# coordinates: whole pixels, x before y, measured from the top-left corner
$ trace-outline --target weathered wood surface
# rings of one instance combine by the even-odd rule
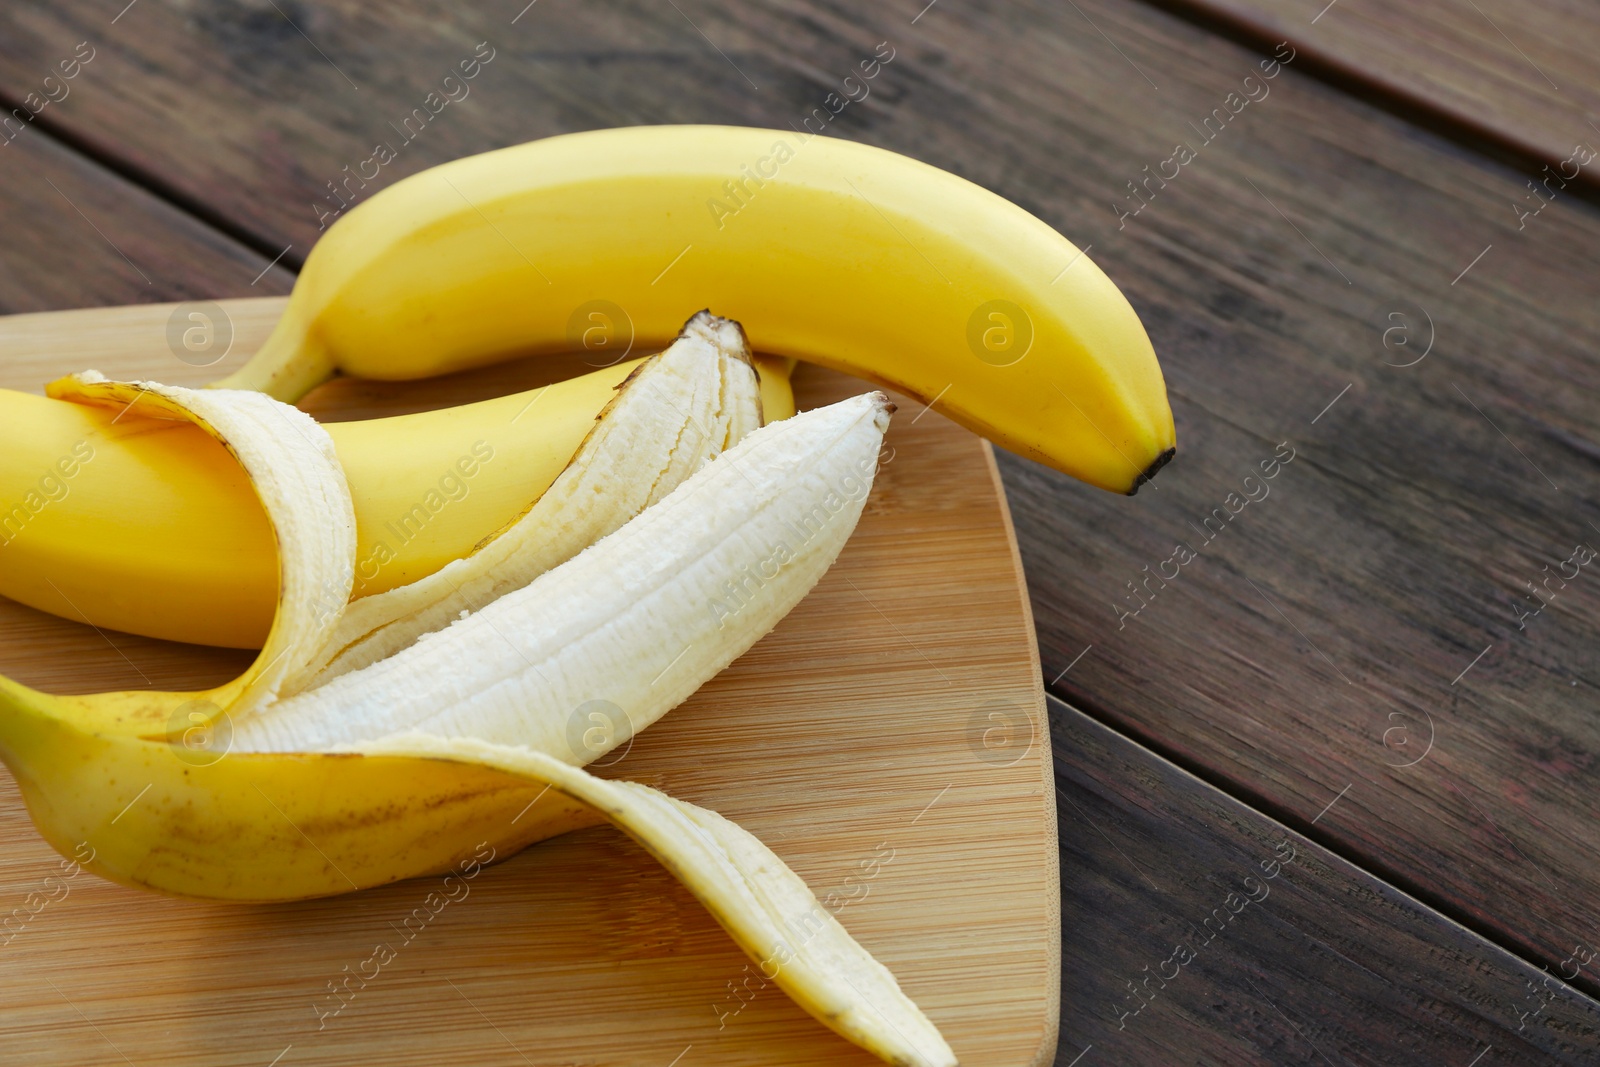
[[[1593,58],[1600,46],[1600,9],[1581,0],[1538,0],[1532,3],[1503,0],[1408,0],[1404,3],[1364,0],[1152,0],[1160,6],[1186,15],[1239,39],[1263,44],[1289,39],[1324,71],[1351,89],[1400,106],[1426,124],[1464,131],[1551,163],[1567,159],[1577,142],[1600,145],[1600,83],[1593,74]],[[1592,166],[1582,180],[1595,184]]]
[[[1305,827],[1347,785],[1350,790],[1314,833],[1385,877],[1555,971],[1576,945],[1600,941],[1600,869],[1593,846],[1600,792],[1596,687],[1600,609],[1591,566],[1541,588],[1551,603],[1519,629],[1519,613],[1541,604],[1523,584],[1555,574],[1580,543],[1600,545],[1593,500],[1600,438],[1600,313],[1592,298],[1600,220],[1588,205],[1558,198],[1519,232],[1509,208],[1522,176],[1479,163],[1289,70],[1124,226],[1099,208],[1193,118],[1224,100],[1257,58],[1149,9],[1119,5],[1098,21],[1161,86],[1153,91],[1116,50],[1068,37],[1066,19],[1016,39],[1018,65],[1064,72],[1059,96],[1034,86],[1032,114],[1051,113],[1050,135],[1018,136],[1014,95],[988,78],[971,45],[979,20],[938,22],[945,76],[969,87],[965,97],[937,102],[954,147],[924,157],[984,161],[978,178],[1061,222],[1128,291],[1162,353],[1179,425],[1179,458],[1131,506],[1021,462],[1005,463],[1048,673],[1057,690],[1267,810]],[[1053,144],[1084,146],[1074,168],[1056,167]],[[897,114],[895,128],[930,129],[931,114]],[[1144,608],[1128,586],[1159,570]],[[1096,84],[1118,87],[1080,108]],[[1282,442],[1295,460],[1271,468]],[[1593,992],[1600,984],[1584,970],[1574,980]]]
[[[1600,614],[1587,565],[1519,630],[1518,613],[1542,604],[1523,585],[1557,571],[1581,541],[1600,547],[1594,488],[1600,452],[1593,283],[1600,216],[1559,189],[1549,203],[1524,199],[1537,172],[1494,165],[1300,74],[1292,62],[1211,141],[1194,128],[1245,86],[1263,58],[1188,22],[1124,0],[977,9],[945,0],[864,11],[817,3],[774,9],[701,3],[597,9],[545,3],[381,18],[348,5],[283,5],[243,5],[189,10],[143,0],[114,25],[86,2],[0,14],[0,86],[11,92],[28,55],[71,46],[92,31],[113,40],[75,82],[74,96],[46,115],[87,147],[201,202],[258,246],[296,262],[316,235],[316,198],[434,87],[435,75],[489,39],[498,50],[464,102],[449,105],[382,175],[381,183],[452,156],[567,130],[640,122],[713,121],[785,126],[819,108],[845,71],[885,39],[898,49],[865,100],[848,105],[829,128],[955,170],[1025,205],[1078,241],[1130,293],[1163,357],[1179,422],[1179,459],[1131,503],[1004,458],[1049,681],[1092,713],[1551,971],[1600,941],[1595,633]],[[1194,528],[1287,440],[1296,455],[1213,543]],[[1123,625],[1112,605],[1182,540],[1200,553]],[[1128,184],[1161,170],[1180,140],[1198,152],[1141,207]],[[1583,23],[1561,23],[1538,39],[1585,41]],[[1580,69],[1562,101],[1596,84]],[[1593,994],[1600,984],[1587,966],[1572,981]],[[1528,51],[1501,8],[1482,5]],[[1341,0],[1312,30],[1320,32],[1353,0]]]
[[[1120,1064],[1217,1064],[1232,1067],[1308,1064],[1478,1065],[1592,1063],[1600,1043],[1600,1004],[1443,918],[1429,908],[1052,698],[1049,711],[1056,765],[1064,947],[1062,1019],[1057,1067]]]
[[[25,129],[9,143],[0,138],[0,315],[78,307],[208,298],[222,292],[267,296],[288,291],[294,275],[225,237],[135,185],[121,179],[35,129]]]

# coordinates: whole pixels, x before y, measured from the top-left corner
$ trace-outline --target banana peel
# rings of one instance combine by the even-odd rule
[[[84,732],[0,678],[0,754],[13,770],[35,823],[52,847],[68,857],[85,841],[95,850],[88,869],[133,887],[230,900],[282,899],[269,888],[289,882],[332,895],[455,867],[465,842],[488,841],[500,856],[565,832],[609,821],[637,841],[700,900],[758,967],[806,1011],[837,1033],[891,1063],[940,1067],[958,1062],[937,1029],[901,990],[891,973],[855,942],[791,869],[754,837],[716,814],[635,783],[606,781],[532,750],[418,733],[396,735],[353,752],[330,754],[234,754],[206,763],[209,747]],[[108,795],[128,798],[120,809],[105,804]]]

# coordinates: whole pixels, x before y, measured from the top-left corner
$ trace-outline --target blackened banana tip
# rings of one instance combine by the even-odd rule
[[[1172,447],[1161,453],[1135,480],[1127,495],[1131,496],[1136,494],[1140,486],[1152,480],[1156,474],[1172,460],[1176,453],[1176,448]]]

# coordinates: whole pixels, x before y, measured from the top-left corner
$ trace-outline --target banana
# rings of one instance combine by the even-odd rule
[[[852,532],[871,484],[890,404],[872,393],[734,437],[759,420],[734,394],[756,387],[723,352],[727,324],[708,321],[633,376],[607,411],[574,468],[596,461],[598,481],[575,484],[574,507],[589,488],[625,477],[604,462],[607,451],[637,456],[636,438],[677,424],[662,416],[650,383],[696,378],[695,398],[723,430],[685,458],[633,465],[634,499],[653,499],[662,470],[684,470],[685,480],[615,532],[523,585],[491,598],[497,574],[514,584],[540,569],[521,557],[543,551],[537,508],[458,567],[459,602],[428,586],[419,597],[395,599],[377,630],[463,602],[463,616],[386,657],[323,680],[318,668],[342,652],[343,594],[354,585],[357,551],[355,512],[331,436],[306,415],[257,393],[110,382],[92,373],[57,383],[60,395],[190,421],[227,446],[259,496],[280,551],[280,607],[260,656],[241,678],[208,693],[52,697],[0,678],[0,756],[15,775],[37,827],[54,846],[110,879],[167,892],[226,899],[279,900],[341,892],[451,867],[467,841],[492,842],[498,854],[603,818],[636,838],[701,899],[732,936],[803,1007],[827,1025],[890,1062],[945,1067],[956,1059],[932,1023],[770,849],[719,816],[633,783],[599,781],[578,768],[663,714],[752,644],[811,589]],[[568,709],[614,698],[627,708],[621,728],[602,744],[571,743]],[[211,741],[231,734],[231,746],[191,745],[195,730]]]
[[[94,406],[0,389],[0,596],[100,627],[172,640],[241,648],[260,648],[278,600],[278,563],[271,530],[247,478],[223,446],[189,422],[149,418],[123,406]],[[413,582],[464,556],[517,517],[566,470],[601,410],[643,360],[635,358],[546,388],[444,410],[325,426],[349,480],[359,539],[355,594],[366,598]],[[765,416],[780,420],[794,411],[786,361],[756,356]],[[736,344],[747,359],[748,346],[741,336]]]
[[[756,349],[823,364],[911,395],[1006,448],[1111,491],[1131,493],[1173,456],[1176,435],[1161,370],[1139,318],[1115,285],[1078,248],[1025,210],[959,177],[886,150],[798,132],[711,126],[661,126],[563,135],[444,164],[396,182],[346,213],[312,249],[278,326],[249,364],[218,384],[293,400],[336,373],[376,379],[409,379],[481,365],[515,353],[663,340],[677,328],[681,308],[709,299],[719,311],[750,324]]]

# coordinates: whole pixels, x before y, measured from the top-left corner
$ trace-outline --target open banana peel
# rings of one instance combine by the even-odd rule
[[[667,350],[632,369],[562,474],[511,524],[429,578],[351,603],[359,556],[354,505],[334,440],[310,417],[261,393],[111,382],[91,372],[53,383],[53,397],[196,425],[233,455],[261,502],[279,553],[279,607],[260,655],[242,677],[208,692],[50,696],[0,678],[0,750],[42,835],[63,854],[89,843],[89,869],[121,883],[188,896],[241,900],[285,900],[340,893],[451,868],[471,842],[489,841],[502,855],[562,831],[607,820],[637,840],[695,894],[766,974],[822,1023],[891,1063],[930,1066],[956,1063],[940,1033],[771,850],[722,817],[634,783],[599,780],[581,769],[669,711],[753,644],[802,599],[838,555],[861,514],[892,405],[871,393],[762,427],[761,387],[739,326],[702,312]]]

